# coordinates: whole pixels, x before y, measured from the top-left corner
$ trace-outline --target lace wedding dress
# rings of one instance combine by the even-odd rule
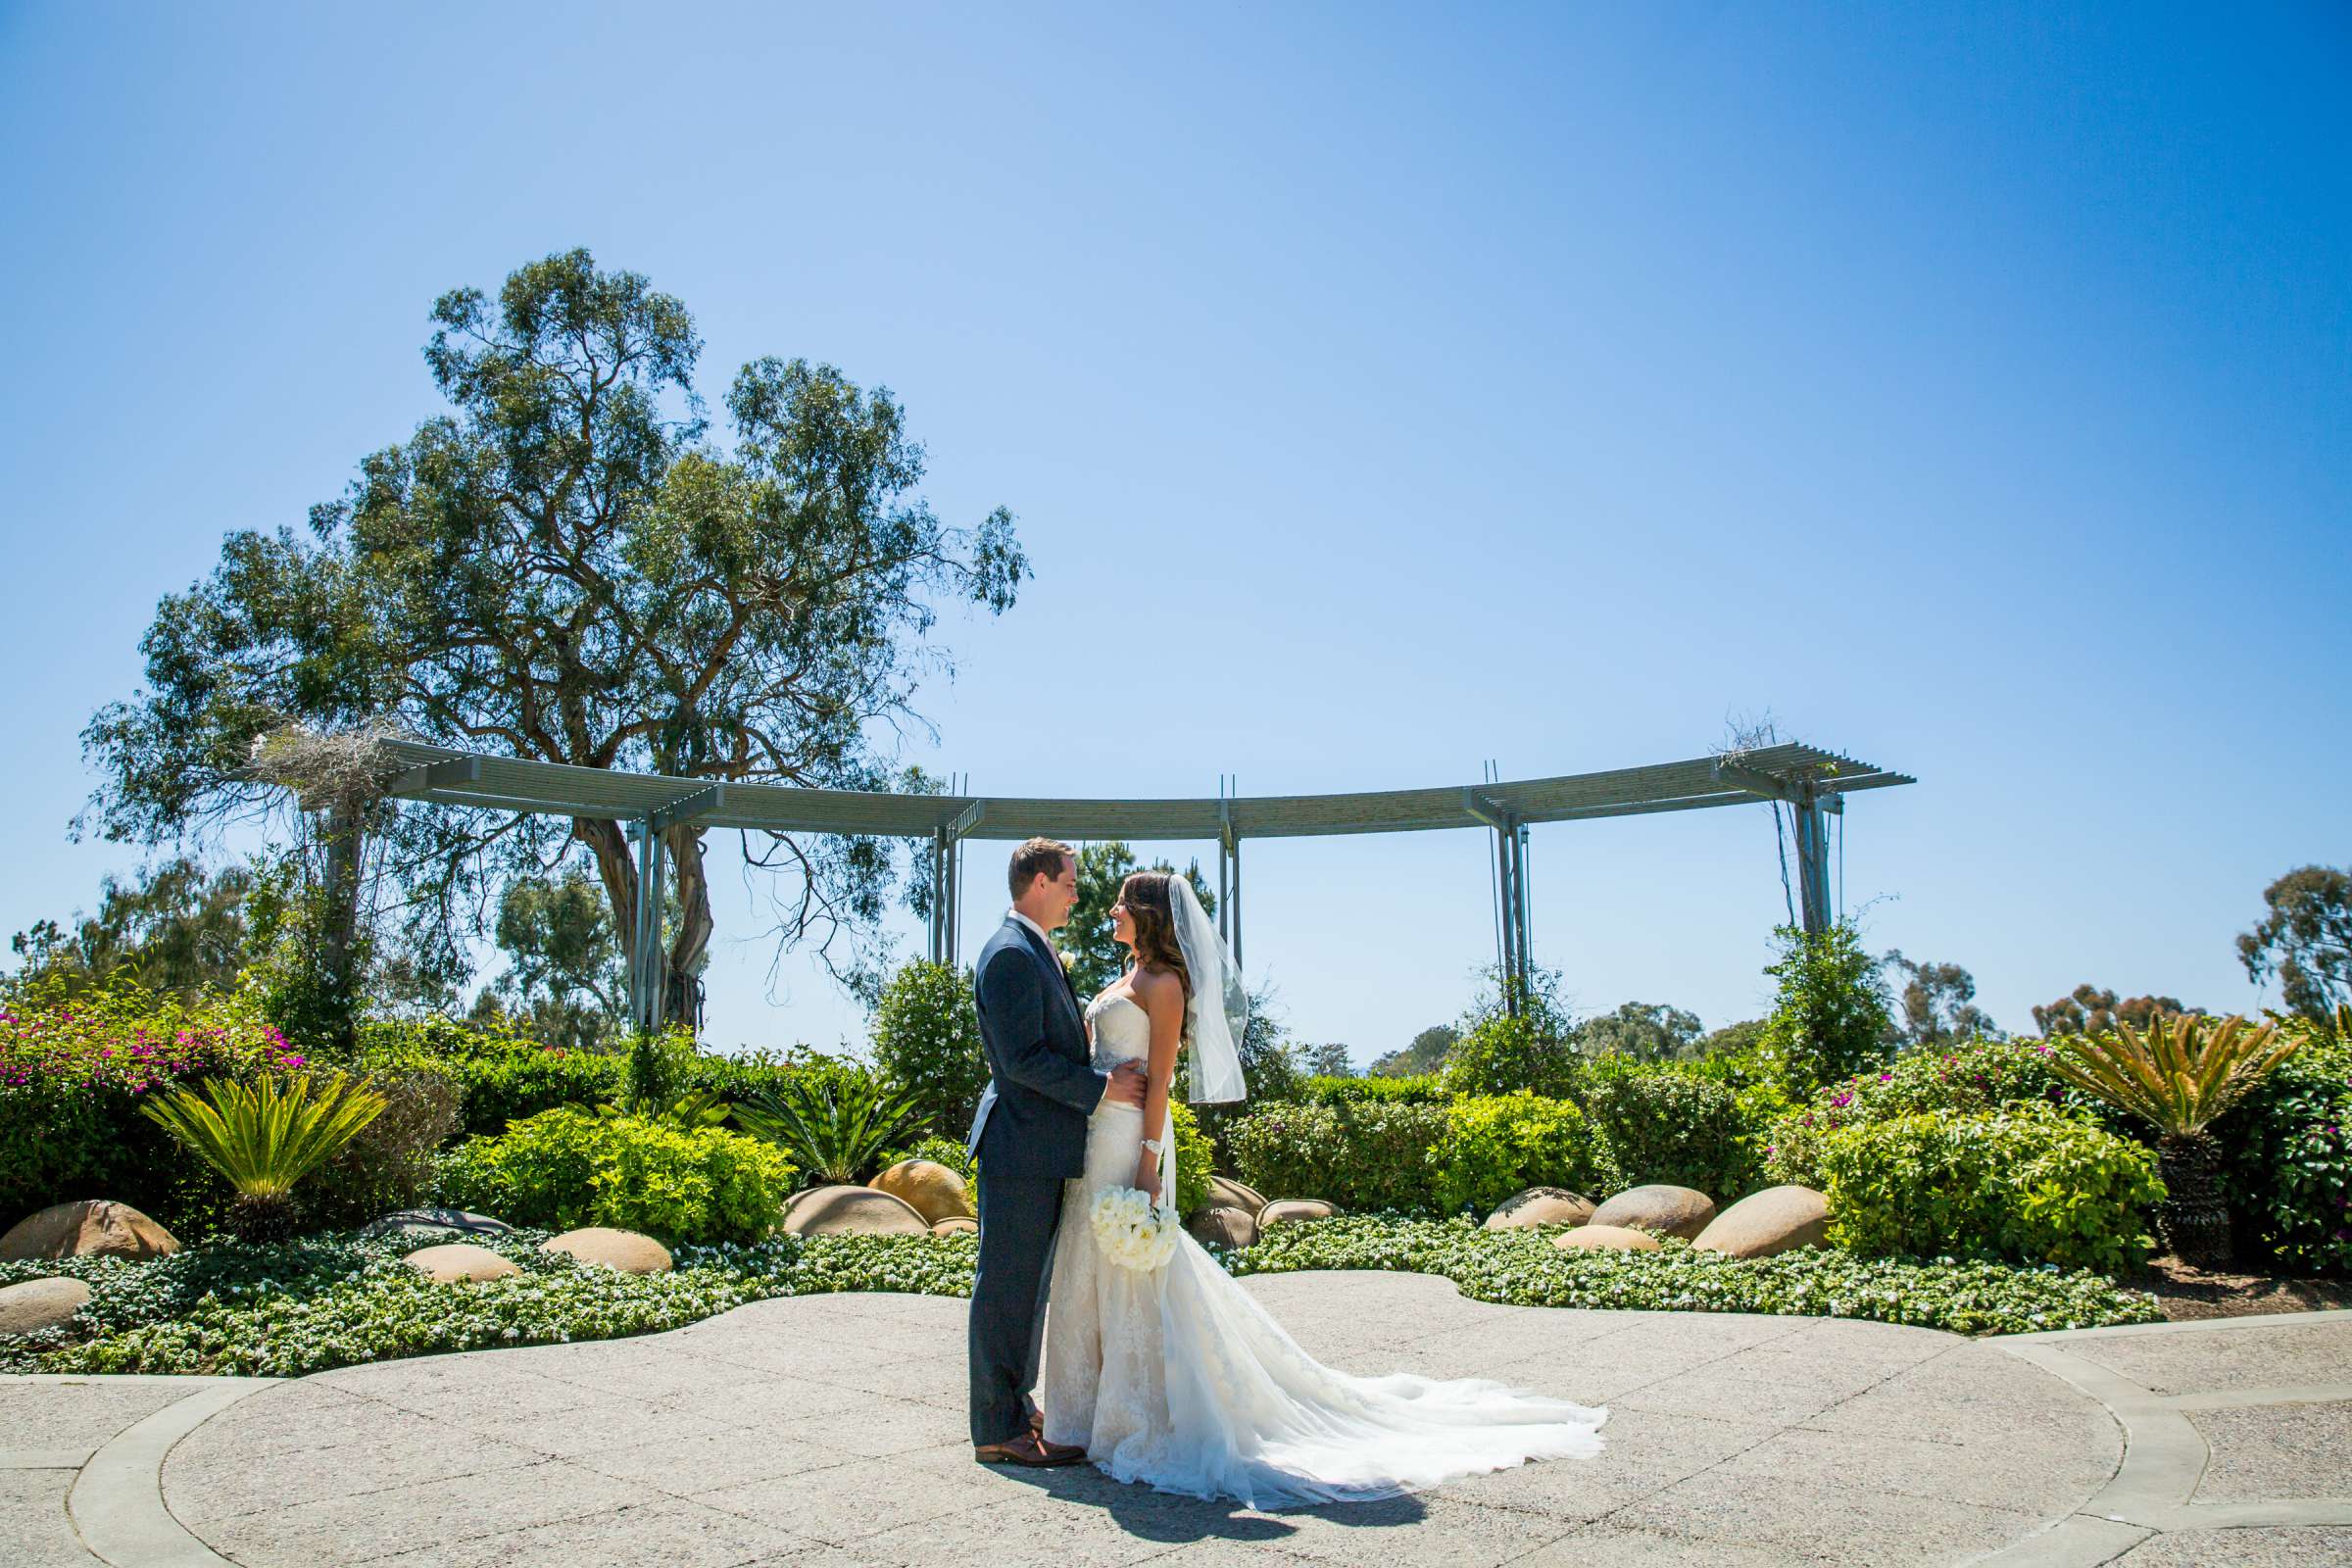
[[[1204,1498],[1229,1497],[1259,1509],[1387,1497],[1544,1457],[1592,1456],[1601,1449],[1606,1408],[1592,1408],[1477,1379],[1442,1381],[1406,1373],[1359,1378],[1328,1368],[1307,1355],[1252,1297],[1187,1235],[1166,1266],[1150,1275],[1125,1269],[1104,1257],[1092,1233],[1091,1204],[1102,1188],[1134,1186],[1142,1134],[1141,1108],[1104,1102],[1090,1120],[1084,1177],[1066,1184],[1051,1284],[1041,1392],[1047,1440],[1083,1446],[1092,1461],[1115,1479]],[[1148,1058],[1150,1018],[1131,998],[1104,996],[1086,1010],[1097,1068]]]

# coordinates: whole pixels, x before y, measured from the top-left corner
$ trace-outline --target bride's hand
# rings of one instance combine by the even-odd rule
[[[1146,1193],[1153,1202],[1157,1202],[1160,1196],[1160,1178],[1158,1157],[1147,1150],[1141,1152],[1134,1186]]]

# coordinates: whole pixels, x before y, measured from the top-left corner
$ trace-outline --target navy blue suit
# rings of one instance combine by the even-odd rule
[[[1107,1088],[1108,1076],[1093,1069],[1076,996],[1050,945],[1010,915],[983,948],[975,968],[975,999],[981,1038],[992,1077],[972,1126],[968,1149],[979,1158],[979,1259],[970,1307],[968,1335],[971,1429],[974,1446],[1009,1441],[1027,1431],[1026,1394],[1036,1381],[1049,1277],[1064,1181],[1083,1174],[1088,1119]]]

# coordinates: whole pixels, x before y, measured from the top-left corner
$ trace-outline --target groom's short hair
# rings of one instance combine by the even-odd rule
[[[1024,842],[1014,850],[1008,866],[1008,881],[1011,894],[1017,900],[1028,888],[1033,878],[1042,874],[1052,879],[1059,876],[1065,860],[1075,854],[1070,846],[1049,838],[1035,837]]]

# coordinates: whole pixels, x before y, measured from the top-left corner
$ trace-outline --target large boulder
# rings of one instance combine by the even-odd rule
[[[1258,1235],[1258,1220],[1249,1209],[1213,1201],[1200,1210],[1188,1225],[1189,1232],[1201,1244],[1232,1250],[1253,1245]]]
[[[1829,1205],[1825,1195],[1800,1185],[1783,1185],[1760,1191],[1733,1203],[1706,1226],[1693,1243],[1695,1249],[1745,1258],[1766,1257],[1786,1250],[1824,1245],[1829,1221]]]
[[[407,1254],[402,1260],[436,1282],[484,1281],[516,1275],[521,1272],[516,1264],[497,1252],[469,1243],[450,1243],[423,1248]]]
[[[1581,1226],[1592,1218],[1595,1205],[1592,1200],[1569,1190],[1552,1187],[1535,1187],[1524,1191],[1505,1200],[1485,1220],[1484,1229],[1494,1230],[1547,1226]]]
[[[52,1205],[21,1220],[0,1238],[0,1262],[82,1256],[110,1256],[143,1260],[177,1252],[180,1244],[163,1227],[138,1209],[111,1200],[80,1200]]]
[[[585,1227],[565,1232],[541,1244],[541,1251],[567,1254],[584,1263],[592,1263],[638,1275],[671,1271],[672,1259],[668,1250],[653,1238],[632,1231],[603,1227]]]
[[[980,1228],[976,1219],[962,1216],[950,1216],[934,1223],[930,1228],[930,1233],[935,1239],[961,1234],[977,1235]]]
[[[0,1288],[0,1336],[34,1334],[61,1325],[91,1300],[91,1291],[83,1281],[65,1277],[40,1277]]]
[[[918,1212],[929,1226],[952,1217],[973,1217],[975,1210],[962,1176],[947,1165],[921,1158],[899,1161],[876,1177],[870,1185],[875,1190],[898,1199]]]
[[[1602,1202],[1590,1218],[1592,1224],[1637,1228],[1689,1239],[1696,1237],[1717,1214],[1713,1200],[1692,1189],[1657,1183],[1629,1189]]]
[[[1554,1245],[1565,1250],[1660,1250],[1660,1242],[1646,1231],[1594,1223],[1588,1223],[1561,1233],[1554,1238]]]
[[[1210,1198],[1208,1202],[1242,1209],[1254,1216],[1265,1208],[1267,1200],[1250,1187],[1234,1179],[1219,1175],[1209,1177]]]
[[[361,1237],[390,1237],[424,1244],[455,1239],[490,1237],[513,1233],[514,1227],[496,1218],[452,1207],[428,1207],[390,1211],[361,1229]]]
[[[900,1199],[868,1187],[843,1185],[814,1188],[794,1196],[787,1205],[779,1228],[787,1234],[806,1236],[838,1235],[929,1235],[930,1226],[921,1213]]]
[[[1282,1224],[1311,1223],[1335,1217],[1339,1212],[1337,1206],[1325,1200],[1306,1199],[1293,1199],[1268,1202],[1256,1215],[1258,1228],[1262,1231]]]

